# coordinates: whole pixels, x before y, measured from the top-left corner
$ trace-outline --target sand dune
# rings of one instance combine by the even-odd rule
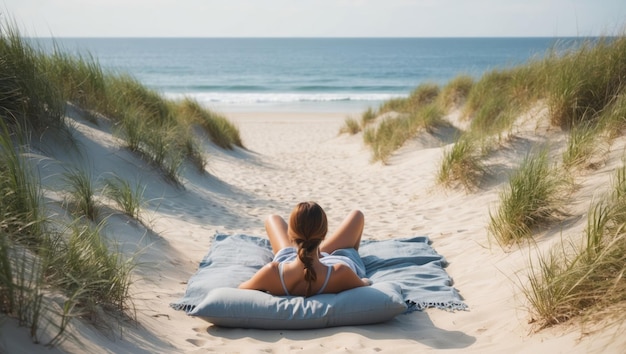
[[[129,255],[141,250],[132,291],[138,323],[110,321],[109,328],[96,329],[76,323],[72,331],[83,343],[66,342],[58,349],[69,352],[194,353],[214,352],[273,353],[363,352],[368,353],[430,352],[441,351],[487,353],[557,352],[561,353],[624,352],[626,340],[614,325],[593,333],[575,322],[534,333],[519,285],[524,278],[529,257],[566,237],[580,237],[585,223],[587,209],[594,195],[605,188],[615,167],[621,165],[625,140],[616,140],[601,167],[580,175],[568,218],[561,224],[538,235],[536,246],[503,249],[488,239],[487,228],[489,210],[494,208],[508,175],[534,144],[550,141],[554,154],[563,148],[564,133],[537,124],[545,112],[539,109],[522,119],[510,139],[488,161],[492,174],[476,191],[446,190],[436,186],[435,176],[443,151],[452,141],[453,130],[418,137],[394,154],[387,165],[370,162],[370,154],[360,136],[337,135],[346,114],[306,113],[233,113],[227,115],[239,126],[246,150],[225,151],[204,143],[208,164],[204,175],[188,167],[182,177],[184,189],[171,185],[153,168],[122,148],[105,121],[95,125],[70,112],[70,118],[75,120],[77,146],[83,156],[78,156],[66,147],[47,144],[38,159],[42,177],[48,189],[48,204],[58,208],[62,198],[58,192],[56,176],[68,164],[85,163],[95,178],[113,172],[125,178],[146,184],[146,203],[141,224],[115,212],[108,218],[106,233],[120,242]],[[172,309],[167,305],[183,295],[186,280],[195,272],[198,263],[210,247],[210,238],[215,231],[264,235],[263,220],[270,213],[288,214],[295,203],[303,200],[317,200],[328,213],[330,230],[334,228],[351,209],[360,208],[367,218],[363,238],[380,239],[418,235],[429,235],[435,249],[449,260],[448,271],[469,307],[469,311],[449,312],[434,309],[397,317],[388,323],[359,327],[346,327],[301,331],[268,331],[220,328]],[[50,351],[42,346],[28,345],[25,333],[8,322],[1,329],[4,344],[15,352]],[[20,335],[19,345],[4,333]]]

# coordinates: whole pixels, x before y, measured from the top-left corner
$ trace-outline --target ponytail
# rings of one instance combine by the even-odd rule
[[[313,252],[317,252],[317,246],[312,247],[312,243],[306,244],[308,242],[303,242],[297,253],[298,257],[304,265],[304,278],[307,283],[307,287],[305,295],[310,296],[312,284],[317,280],[317,275],[313,266]]]
[[[325,237],[327,232],[327,218],[322,208],[317,204],[313,202],[304,202],[298,204],[291,213],[289,221],[289,230],[298,247],[297,256],[304,265],[304,278],[307,284],[306,296],[309,296],[312,284],[317,279],[317,275],[313,267],[314,252],[318,252],[318,248]]]

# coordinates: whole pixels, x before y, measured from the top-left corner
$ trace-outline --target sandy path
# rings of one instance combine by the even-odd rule
[[[147,187],[145,196],[149,201],[143,216],[146,228],[118,215],[109,218],[107,232],[142,251],[132,291],[138,324],[125,324],[103,332],[84,326],[75,329],[83,341],[84,348],[67,341],[62,348],[70,352],[157,353],[188,352],[343,353],[347,352],[384,353],[445,351],[484,353],[564,352],[568,353],[621,352],[626,348],[626,338],[614,336],[620,328],[613,328],[582,337],[579,325],[567,325],[533,334],[519,286],[531,252],[527,248],[506,250],[490,243],[486,229],[490,211],[495,205],[507,175],[537,139],[558,139],[558,134],[531,128],[523,131],[489,161],[498,168],[485,186],[472,193],[435,187],[435,175],[448,139],[421,137],[410,142],[393,156],[388,166],[370,162],[370,153],[359,136],[337,135],[345,119],[345,114],[301,113],[240,113],[227,115],[239,126],[247,150],[224,151],[205,143],[208,158],[207,174],[200,174],[189,169],[183,175],[184,190],[168,184],[135,156],[121,149],[108,128],[79,122],[76,126],[85,155],[96,161],[94,177],[114,170],[128,178],[139,178]],[[172,309],[167,305],[183,295],[188,279],[210,247],[210,240],[215,231],[264,235],[263,220],[270,212],[287,216],[294,205],[301,200],[316,200],[326,209],[331,231],[351,209],[359,208],[367,216],[363,238],[381,239],[425,235],[431,238],[435,250],[446,257],[450,264],[446,269],[471,310],[453,313],[434,309],[400,316],[385,324],[300,331],[268,331],[220,328]],[[622,163],[624,141],[615,144],[604,166],[584,175],[572,203],[573,217],[538,237],[537,248],[543,250],[563,236],[579,235],[584,226],[585,212],[594,194],[606,187],[613,169]],[[49,163],[42,173],[55,176],[54,163]],[[59,151],[50,154],[66,164],[69,159]]]

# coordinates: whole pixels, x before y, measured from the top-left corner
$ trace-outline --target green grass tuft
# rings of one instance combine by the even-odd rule
[[[370,107],[361,115],[361,127],[365,127],[374,121],[378,116],[378,114],[376,110]]]
[[[124,213],[133,218],[138,220],[140,215],[141,208],[144,202],[143,195],[146,187],[136,183],[134,189],[128,181],[118,176],[112,176],[114,177],[107,178],[105,182],[106,186],[104,194],[115,202],[121,208]]]
[[[377,127],[367,128],[364,133],[364,141],[371,146],[373,153],[373,160],[386,163],[393,152],[399,148],[409,139],[413,137],[420,131],[425,131],[432,132],[436,127],[448,124],[442,118],[443,113],[435,102],[430,102],[406,114],[401,115],[397,117],[388,117],[380,122]]]
[[[564,127],[569,127],[579,123],[584,120],[592,119],[599,113],[622,91],[626,80],[626,37],[620,36],[594,39],[590,39],[575,49],[564,53],[554,50],[546,56],[544,65],[548,79],[546,86],[546,95],[551,114],[551,120],[554,125]]]
[[[565,322],[575,317],[592,318],[595,313],[605,313],[610,306],[626,301],[626,240],[626,168],[623,167],[617,171],[612,193],[592,206],[589,212],[586,233],[586,242],[582,244],[573,244],[568,248],[561,246],[554,249],[546,255],[542,255],[537,262],[531,264],[531,272],[528,277],[528,283],[522,287],[529,304],[533,319],[541,328]]]
[[[223,116],[202,107],[197,101],[190,98],[186,98],[177,105],[177,113],[183,116],[185,120],[201,126],[215,144],[223,148],[232,149],[234,146],[243,147],[238,128]]]
[[[69,196],[68,205],[71,211],[77,215],[86,217],[90,220],[94,221],[97,219],[99,210],[95,195],[96,189],[91,174],[81,169],[66,171],[63,176],[69,191]]]
[[[67,294],[73,294],[76,303],[86,315],[93,316],[99,312],[99,308],[111,308],[122,312],[129,308],[130,304],[129,288],[131,283],[131,272],[134,266],[132,259],[125,260],[119,251],[111,251],[101,235],[102,223],[95,227],[76,223],[70,226],[68,241],[61,241],[57,246],[54,254],[49,254],[46,272],[56,286],[63,289]]]
[[[459,75],[453,79],[446,85],[443,88],[439,96],[440,106],[444,109],[448,109],[455,108],[463,104],[469,95],[474,84],[474,80],[471,76],[465,75]]]
[[[519,243],[531,237],[533,228],[550,222],[556,219],[561,215],[564,201],[564,196],[568,186],[567,181],[557,168],[550,166],[547,151],[543,150],[536,154],[527,156],[522,162],[519,168],[510,178],[508,187],[500,193],[500,204],[495,214],[490,213],[489,233],[502,245],[508,245],[512,243]]]
[[[347,117],[344,122],[344,124],[340,129],[339,134],[343,134],[346,133],[352,135],[358,134],[362,130],[361,126],[357,120],[355,118],[351,117]]]
[[[22,129],[40,131],[50,127],[57,127],[63,124],[64,104],[60,92],[48,79],[48,74],[41,65],[42,54],[22,38],[16,30],[17,26],[3,23],[0,27],[0,98],[0,116],[8,126],[17,125]]]
[[[458,184],[462,185],[467,190],[473,190],[478,184],[483,175],[487,172],[481,160],[482,154],[479,144],[479,140],[467,134],[462,134],[452,147],[445,152],[441,162],[437,176],[437,180],[438,184],[448,187]]]
[[[563,155],[563,164],[565,168],[570,168],[579,167],[588,168],[593,167],[592,158],[602,152],[601,139],[603,138],[601,133],[604,127],[596,121],[583,121],[572,127],[570,133],[567,148]]]

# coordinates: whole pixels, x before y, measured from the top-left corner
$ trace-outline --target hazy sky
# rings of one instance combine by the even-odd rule
[[[0,0],[2,15],[14,19],[20,27],[21,33],[28,36],[81,37],[355,37],[378,37],[399,36],[410,37],[527,36],[577,36],[622,34],[626,23],[626,0]]]

